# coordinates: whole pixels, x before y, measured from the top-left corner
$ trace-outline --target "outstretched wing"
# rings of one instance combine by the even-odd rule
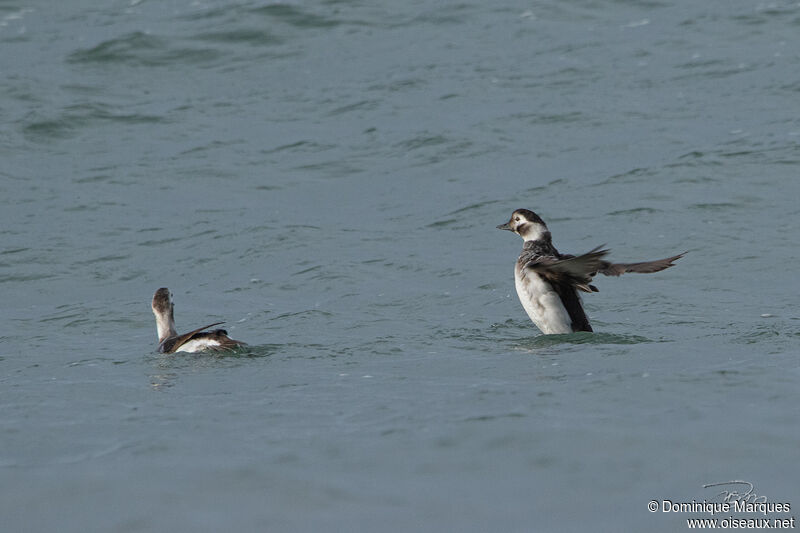
[[[536,272],[552,283],[569,285],[585,292],[597,292],[596,288],[590,284],[592,277],[608,262],[601,260],[609,251],[599,246],[588,252],[579,256],[563,255],[559,257],[551,256],[538,256],[525,264],[525,268]]]
[[[637,273],[655,273],[673,266],[673,262],[684,256],[687,252],[670,257],[653,261],[632,263],[613,263],[602,261],[601,266],[597,272],[609,276],[620,276],[621,274],[630,272]]]
[[[207,325],[184,334],[165,339],[159,346],[158,351],[162,353],[173,353],[181,346],[208,328],[225,323],[223,322],[218,322]],[[225,334],[224,330],[215,330],[217,331],[221,331]]]

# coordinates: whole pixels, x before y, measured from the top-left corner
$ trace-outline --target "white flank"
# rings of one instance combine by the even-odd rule
[[[193,339],[181,345],[175,352],[183,352],[196,353],[211,348],[218,347],[221,345],[218,341],[211,339],[204,339]]]
[[[518,296],[526,312],[535,325],[545,334],[563,334],[572,332],[572,325],[570,317],[559,296],[553,289],[551,285],[535,273],[529,271],[523,279],[519,272],[515,268],[515,284]]]

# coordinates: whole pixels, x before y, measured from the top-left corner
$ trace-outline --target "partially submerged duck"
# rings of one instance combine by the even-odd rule
[[[498,229],[511,231],[523,237],[524,244],[515,266],[515,285],[520,302],[533,323],[545,334],[563,334],[580,331],[593,331],[586,316],[578,290],[585,292],[599,292],[591,282],[598,273],[608,276],[619,276],[624,273],[654,273],[672,267],[674,262],[683,257],[684,253],[658,260],[633,263],[612,263],[604,259],[608,252],[598,247],[580,256],[559,253],[552,243],[552,236],[545,222],[535,213],[526,209],[518,209],[512,213],[511,219],[507,223],[499,225]]]
[[[178,336],[175,328],[173,304],[169,290],[165,288],[159,288],[154,295],[151,307],[156,319],[158,338],[159,342],[158,351],[162,353],[188,352],[192,353],[209,350],[214,351],[222,351],[234,349],[246,345],[246,343],[232,339],[227,334],[225,329],[206,330],[223,322],[213,323]]]

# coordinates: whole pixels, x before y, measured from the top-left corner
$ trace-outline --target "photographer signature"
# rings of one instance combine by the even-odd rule
[[[734,486],[740,486],[740,490],[746,486],[746,490],[742,493],[735,489],[723,490],[717,495],[723,496],[723,503],[730,503],[736,501],[754,503],[765,503],[768,501],[766,496],[757,495],[754,491],[754,484],[743,480],[732,480],[732,481],[704,484],[702,488]]]

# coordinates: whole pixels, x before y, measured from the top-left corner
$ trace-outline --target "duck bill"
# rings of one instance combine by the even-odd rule
[[[514,230],[510,227],[510,223],[507,222],[507,223],[496,226],[497,229],[504,230],[512,231]]]

